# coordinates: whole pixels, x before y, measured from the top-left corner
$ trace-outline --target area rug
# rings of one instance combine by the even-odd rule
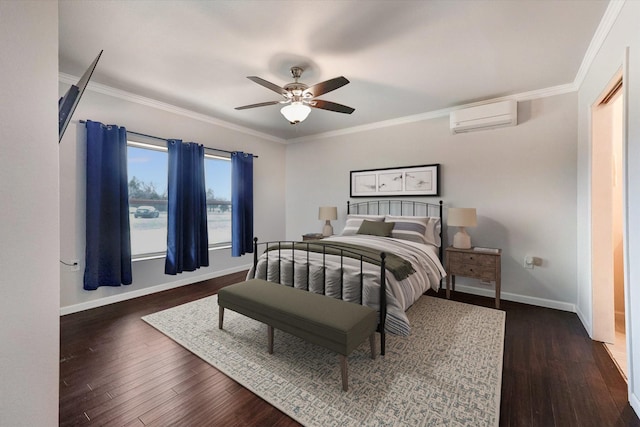
[[[217,296],[212,296],[143,317],[145,321],[294,419],[307,426],[497,426],[499,421],[505,315],[502,311],[425,296],[421,297],[407,312],[412,326],[410,337],[400,337],[387,334],[386,356],[371,360],[368,339],[349,356],[349,391],[343,393],[337,354],[277,330],[274,339],[274,354],[267,353],[267,330],[265,325],[229,310],[225,311],[224,329],[219,331]]]

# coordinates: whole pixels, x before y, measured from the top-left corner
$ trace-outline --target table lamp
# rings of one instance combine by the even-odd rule
[[[324,206],[319,208],[319,213],[318,218],[321,220],[325,220],[325,224],[322,231],[323,236],[326,237],[333,235],[333,228],[330,222],[332,220],[337,220],[337,207],[328,206]]]
[[[475,208],[449,208],[448,211],[447,224],[450,226],[458,226],[459,228],[458,232],[454,235],[453,243],[453,247],[461,249],[471,249],[471,240],[469,234],[466,232],[465,227],[473,227],[477,225],[476,210]]]

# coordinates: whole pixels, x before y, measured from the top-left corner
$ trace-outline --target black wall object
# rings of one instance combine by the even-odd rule
[[[79,101],[90,79],[100,57],[103,51],[101,50],[100,52],[92,63],[82,76],[77,85],[72,85],[64,96],[59,101],[59,143],[60,143],[68,124]]]

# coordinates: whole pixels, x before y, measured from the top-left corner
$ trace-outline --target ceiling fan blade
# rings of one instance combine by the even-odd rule
[[[273,91],[282,95],[287,95],[287,91],[283,88],[261,78],[256,76],[248,76],[247,78],[258,84],[267,88]]]
[[[270,102],[265,102],[247,105],[239,107],[235,107],[236,110],[241,110],[253,108],[266,106],[278,104],[281,102],[279,101],[268,101]]]
[[[315,100],[309,104],[313,107],[341,113],[351,114],[355,109],[344,105],[328,101],[320,100]]]
[[[349,83],[349,80],[342,76],[318,83],[310,87],[303,92],[304,95],[308,93],[312,95],[312,97],[317,97],[339,88]]]

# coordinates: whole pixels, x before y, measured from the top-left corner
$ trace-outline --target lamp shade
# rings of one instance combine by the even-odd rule
[[[450,226],[470,227],[474,227],[477,225],[476,208],[449,208],[448,211],[447,224]]]
[[[290,123],[295,124],[299,123],[305,120],[309,114],[311,110],[309,106],[304,104],[301,102],[292,102],[291,104],[287,105],[280,110],[282,114]]]
[[[453,242],[453,247],[463,249],[471,249],[471,239],[468,233],[466,232],[465,227],[474,227],[477,225],[476,208],[449,208],[448,211],[447,224],[450,226],[459,226],[459,231],[454,235]]]
[[[323,220],[336,220],[337,218],[337,207],[329,206],[324,206],[319,208],[319,212],[318,219]]]

